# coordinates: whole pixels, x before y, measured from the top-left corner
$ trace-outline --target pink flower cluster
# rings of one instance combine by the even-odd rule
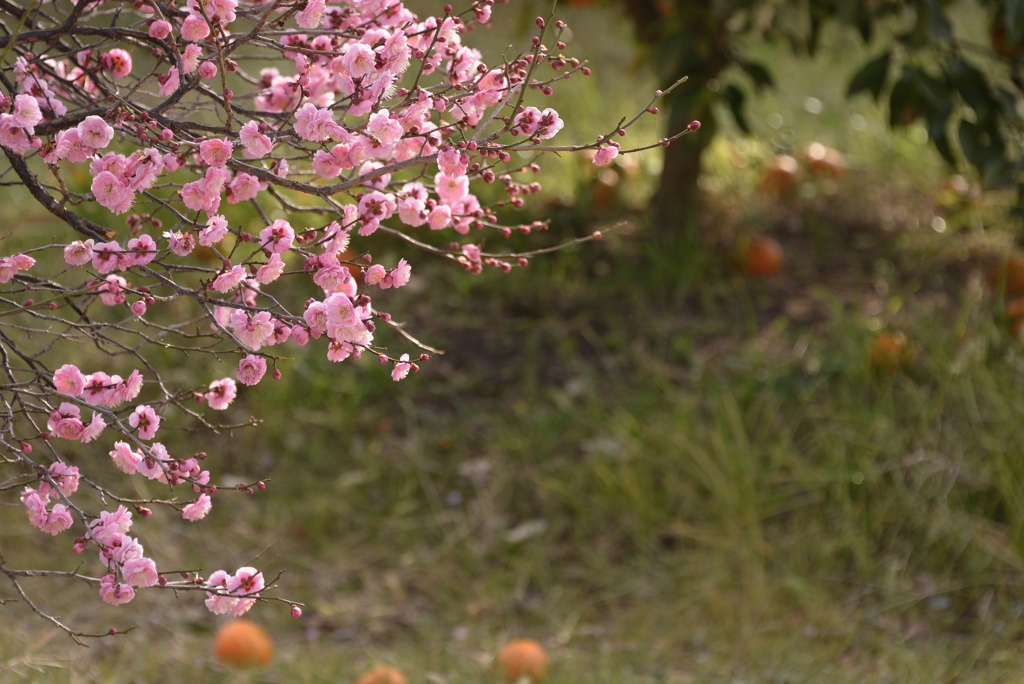
[[[246,566],[237,569],[234,574],[230,574],[223,570],[217,570],[210,575],[206,582],[207,596],[205,603],[208,609],[215,614],[229,614],[237,617],[246,613],[255,603],[255,599],[265,587],[264,575],[255,568]]]
[[[122,403],[134,400],[138,395],[143,385],[142,375],[135,369],[126,380],[117,375],[109,375],[101,371],[85,375],[73,364],[65,364],[55,371],[53,379],[54,386],[58,392],[76,398],[82,398],[95,406],[114,407]]]
[[[185,0],[174,13],[130,2],[118,11],[137,16],[85,37],[45,16],[32,31],[52,30],[83,49],[54,56],[32,52],[55,44],[44,40],[20,41],[0,102],[0,146],[33,162],[42,192],[58,203],[80,238],[61,247],[68,269],[59,273],[60,299],[25,275],[8,292],[13,302],[24,290],[47,291],[47,301],[24,305],[30,316],[49,310],[83,339],[93,338],[104,352],[134,356],[147,371],[155,371],[146,345],[184,351],[193,360],[238,355],[234,374],[190,391],[195,400],[218,412],[231,408],[241,386],[281,377],[279,345],[323,339],[328,360],[338,362],[372,353],[397,383],[430,357],[390,351],[377,340],[377,328],[392,319],[376,305],[377,291],[408,286],[413,270],[406,258],[374,256],[362,240],[383,232],[479,273],[485,265],[512,269],[514,255],[486,253],[480,246],[514,231],[500,223],[496,208],[519,205],[541,185],[516,180],[518,172],[539,171],[537,163],[514,166],[513,152],[558,149],[540,145],[565,126],[556,110],[526,106],[522,96],[542,91],[580,66],[542,46],[540,34],[527,54],[491,68],[478,50],[462,43],[471,21],[488,22],[493,0],[473,0],[471,13],[420,19],[398,0],[311,0],[295,3],[246,3],[240,13],[238,0]],[[73,545],[78,553],[96,543],[104,569],[99,592],[108,604],[128,603],[139,588],[168,584],[130,531],[133,515],[123,506],[93,516],[70,503],[81,475],[59,459],[60,439],[88,443],[116,432],[101,449],[118,471],[191,492],[187,498],[163,501],[191,523],[209,515],[217,488],[201,464],[206,455],[177,456],[164,421],[193,411],[180,403],[189,393],[165,376],[150,382],[163,395],[135,405],[144,381],[137,369],[126,378],[65,363],[52,373],[52,388],[37,369],[31,399],[47,414],[46,433],[25,437],[19,457],[37,479],[21,496],[32,526],[55,536],[79,520],[87,530]],[[187,581],[206,592],[206,605],[213,613],[242,615],[266,588],[261,572],[245,567]],[[0,260],[0,285],[32,267],[46,244]],[[485,207],[471,188],[473,182],[498,183],[509,199]],[[619,152],[618,144],[599,137],[593,163],[608,164]],[[55,461],[46,467],[30,457],[33,439],[47,440]],[[559,75],[528,83],[538,60],[546,61]],[[320,290],[310,299],[284,284],[306,278]],[[255,86],[243,102],[227,86],[247,81]],[[82,212],[82,205],[93,201],[110,213]],[[309,216],[328,216],[315,225],[299,222]],[[222,206],[250,202],[245,212]],[[150,47],[143,60],[135,45]],[[265,37],[257,27],[274,27]]]
[[[19,271],[27,270],[33,267],[37,263],[35,259],[24,254],[17,254],[12,256],[0,258],[0,284],[10,282]]]
[[[88,543],[95,543],[99,548],[99,558],[109,572],[101,578],[99,594],[105,602],[116,605],[130,602],[135,596],[135,589],[156,586],[162,579],[153,560],[145,556],[143,546],[134,538],[127,534],[132,524],[132,515],[123,505],[112,511],[102,511],[98,518],[90,522],[87,535],[76,542],[76,551],[82,553]]]

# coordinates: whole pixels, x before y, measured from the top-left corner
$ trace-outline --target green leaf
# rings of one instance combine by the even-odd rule
[[[762,63],[752,62],[737,59],[738,66],[750,77],[754,84],[756,91],[760,91],[761,87],[774,87],[775,83],[771,74],[768,70]]]
[[[745,116],[744,109],[745,94],[739,88],[732,84],[728,84],[723,90],[723,95],[737,125],[743,133],[749,134],[751,130]]]
[[[862,91],[870,92],[877,103],[886,82],[892,57],[892,52],[885,52],[880,56],[866,63],[851,79],[847,92],[848,98]]]
[[[987,120],[998,115],[1000,107],[999,103],[991,89],[985,76],[981,71],[962,59],[953,59],[950,63],[946,73],[947,81],[961,96],[966,103],[974,110],[978,121]]]

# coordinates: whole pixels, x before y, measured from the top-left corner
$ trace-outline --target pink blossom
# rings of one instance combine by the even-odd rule
[[[24,254],[12,255],[14,256],[0,258],[0,283],[4,283],[9,282],[20,270],[27,270],[35,264],[35,259]]]
[[[228,271],[218,276],[211,285],[212,289],[222,293],[226,293],[239,285],[246,276],[246,272],[244,267],[240,265],[236,265]]]
[[[228,232],[228,224],[225,218],[220,215],[214,215],[208,218],[206,225],[199,233],[199,244],[208,247],[210,247],[220,242]]]
[[[238,366],[237,375],[238,380],[243,384],[251,386],[258,384],[266,372],[267,366],[265,359],[252,354],[249,354],[240,361]]]
[[[240,600],[234,597],[221,595],[208,591],[205,604],[210,611],[215,614],[229,614]],[[226,586],[231,577],[226,571],[220,570],[216,570],[211,574],[207,580],[206,588],[222,592],[226,590]]]
[[[138,150],[129,157],[125,175],[128,179],[130,188],[135,191],[142,191],[150,188],[165,169],[165,164],[162,156],[157,149],[150,148],[145,150]]]
[[[105,406],[110,406],[113,404],[114,388],[116,383],[115,378],[119,380],[118,376],[111,376],[101,371],[96,371],[86,377],[85,387],[83,393],[86,400],[94,404]]]
[[[307,103],[296,112],[294,128],[299,137],[306,141],[319,142],[329,139],[331,135],[331,124],[338,125],[334,121],[332,112],[328,109],[319,109],[311,103]]]
[[[601,166],[607,165],[619,155],[619,146],[614,143],[608,145],[600,147],[594,155],[592,162],[594,165]]]
[[[109,171],[103,171],[93,179],[91,189],[98,203],[114,213],[119,214],[126,212],[131,206],[134,199],[134,193],[126,181],[117,177]]]
[[[441,171],[447,176],[451,177],[462,176],[466,174],[469,162],[469,156],[464,152],[454,147],[445,147],[438,154],[438,164]]]
[[[204,493],[199,496],[197,500],[186,505],[182,511],[182,517],[186,520],[193,522],[202,519],[208,514],[212,507],[212,502],[210,497]]]
[[[160,85],[158,92],[162,96],[169,96],[177,90],[180,84],[180,78],[179,71],[177,66],[171,66],[166,74],[157,78]]]
[[[154,560],[147,558],[138,558],[129,560],[122,565],[122,576],[127,584],[134,587],[147,587],[156,585],[159,581],[159,577]]]
[[[246,346],[257,352],[273,333],[274,328],[270,312],[266,311],[259,312],[250,318],[242,309],[236,309],[230,320],[230,325],[236,338]]]
[[[64,258],[66,263],[73,266],[80,266],[90,262],[93,258],[93,239],[88,239],[84,241],[76,240],[65,246],[64,251]]]
[[[73,522],[70,513],[64,504],[55,504],[47,516],[45,521],[39,527],[40,530],[54,536],[70,528]]]
[[[400,362],[396,363],[392,371],[392,380],[397,382],[407,377],[413,365],[409,361],[410,356],[406,353],[400,357]]]
[[[117,534],[108,542],[107,547],[102,552],[108,561],[112,559],[118,563],[123,564],[131,560],[136,560],[144,557],[144,548],[138,540],[125,534]]]
[[[101,580],[99,593],[103,601],[109,604],[116,605],[126,604],[135,598],[135,591],[130,585],[117,582],[116,577],[112,574],[107,574]]]
[[[209,389],[204,395],[205,400],[212,410],[226,410],[237,396],[237,386],[233,378],[226,377],[210,383]]]
[[[88,160],[94,152],[93,148],[86,144],[80,139],[78,128],[72,128],[66,129],[57,134],[57,147],[61,158],[65,158],[72,162],[84,162]]]
[[[400,121],[396,119],[391,118],[389,110],[382,109],[370,116],[366,126],[366,132],[379,142],[382,145],[391,145],[401,138],[404,130]]]
[[[304,326],[296,324],[298,325],[293,326],[291,330],[291,338],[298,346],[304,346],[308,343],[310,335],[309,334],[309,329]]]
[[[122,304],[126,301],[126,296],[123,289],[129,285],[123,277],[113,274],[106,276],[103,283],[97,289],[100,295],[101,301],[108,306],[116,306]]]
[[[167,238],[170,250],[175,254],[182,257],[187,256],[194,250],[196,243],[195,236],[190,232],[169,231],[163,233],[163,237]]]
[[[215,63],[209,60],[204,60],[199,65],[199,74],[202,79],[210,79],[215,77],[218,73],[218,69]]]
[[[0,260],[0,283],[6,283],[13,279],[18,271],[17,265],[15,263],[10,257],[2,257]]]
[[[278,219],[260,232],[260,241],[262,246],[272,252],[280,254],[291,248],[295,236],[295,232],[288,222],[282,219]]]
[[[252,567],[245,566],[237,569],[234,575],[227,581],[226,590],[231,593],[241,596],[249,596],[256,595],[265,588],[265,581],[262,573]]]
[[[140,439],[148,441],[153,439],[159,427],[161,420],[152,407],[143,404],[136,407],[133,413],[129,416],[128,421],[130,425],[138,430],[138,435]]]
[[[111,142],[114,136],[114,129],[100,117],[95,115],[90,115],[80,122],[76,128],[78,132],[78,138],[82,144],[87,145],[94,149],[103,149]]]
[[[132,514],[124,505],[120,505],[113,511],[100,511],[99,518],[90,522],[90,534],[99,544],[109,545],[115,536],[129,533],[132,523]]]
[[[189,43],[182,52],[182,56],[181,69],[183,74],[190,74],[196,71],[202,54],[202,50],[200,46],[194,43]]]
[[[257,270],[256,277],[257,281],[262,285],[266,285],[271,283],[278,279],[285,269],[285,264],[279,253],[273,253],[267,263],[262,266]]]
[[[65,364],[56,370],[53,378],[54,386],[58,391],[73,397],[78,397],[83,393],[86,381],[86,377],[74,364]]]
[[[165,20],[157,20],[150,25],[148,31],[149,36],[158,40],[162,40],[168,37],[172,30],[171,24]]]
[[[121,403],[132,401],[137,397],[141,390],[143,383],[143,379],[141,373],[135,368],[126,380],[117,383],[114,389],[114,396],[113,401],[114,405]]]
[[[47,499],[34,489],[30,487],[26,487],[20,496],[21,502],[25,505],[30,524],[38,529],[46,525],[49,513],[46,507]]]
[[[365,194],[360,197],[358,204],[360,216],[365,221],[374,221],[378,222],[390,218],[397,207],[394,195],[389,193],[385,193],[375,190]]]
[[[75,493],[79,487],[80,473],[79,469],[74,466],[70,466],[60,461],[56,461],[47,469],[50,477],[65,496],[69,496]],[[47,496],[52,487],[48,482],[44,481],[40,483],[40,493]]]
[[[352,168],[346,166],[346,156],[349,150],[349,145],[338,144],[329,152],[320,149],[315,152],[312,164],[314,170],[317,175],[323,178],[333,178],[339,176],[345,168]]]
[[[466,176],[458,176],[454,177],[448,176],[440,171],[434,178],[436,191],[441,200],[445,203],[450,205],[467,196],[469,191],[469,178]]]
[[[326,10],[326,0],[307,0],[305,8],[296,14],[296,23],[301,27],[307,29],[314,29],[319,27],[324,13]]]
[[[452,218],[452,212],[451,207],[442,204],[434,207],[429,213],[427,217],[427,223],[432,230],[441,230],[451,224]]]
[[[143,458],[141,453],[132,449],[128,444],[122,441],[119,441],[114,443],[114,447],[109,453],[110,457],[118,468],[127,474],[134,474]]]
[[[122,254],[127,255],[131,255],[131,262],[129,266],[134,265],[138,266],[147,264],[151,262],[155,259],[157,251],[157,246],[152,237],[147,234],[142,234],[137,238],[133,238],[128,241],[126,250]]]
[[[411,265],[403,258],[399,260],[396,268],[392,271],[391,275],[393,287],[398,288],[407,285],[411,277]]]
[[[183,203],[190,209],[196,211],[205,211],[209,214],[216,213],[220,203],[219,189],[211,187],[207,179],[203,178],[183,185],[180,191]]]
[[[144,299],[139,299],[132,303],[130,308],[133,314],[138,317],[141,318],[146,314],[148,307]]]
[[[99,243],[93,247],[92,265],[99,273],[104,274],[108,273],[117,268],[119,261],[119,257],[122,251],[120,246],[117,242]]]
[[[79,436],[79,440],[84,443],[89,443],[97,438],[107,426],[105,419],[98,413],[94,413],[90,422],[84,426],[83,430]]]
[[[14,101],[14,110],[11,121],[14,126],[32,131],[36,125],[42,121],[42,113],[37,99],[29,94],[20,94],[15,96]]]
[[[183,22],[180,29],[182,38],[187,41],[195,42],[203,40],[210,35],[210,27],[201,15],[189,15]]]
[[[374,264],[368,268],[364,276],[364,282],[368,285],[376,285],[386,276],[386,270],[381,264]]]
[[[239,140],[242,144],[244,148],[244,156],[251,159],[264,157],[272,152],[273,144],[270,138],[259,131],[259,127],[256,121],[250,121],[241,128],[239,132]]]
[[[0,114],[0,144],[18,154],[23,154],[32,149],[32,144],[26,129],[14,125],[13,116],[9,114]]]
[[[363,43],[355,43],[350,45],[348,49],[342,58],[341,64],[347,73],[352,78],[358,78],[366,76],[376,71],[376,53],[367,45]]]
[[[100,63],[108,70],[109,70],[115,79],[120,79],[130,75],[132,68],[132,58],[130,53],[123,49],[119,48],[114,48],[100,56]]]
[[[220,167],[224,166],[232,155],[233,145],[228,139],[210,139],[202,142],[199,147],[199,155],[203,162],[211,166]]]
[[[138,465],[138,472],[150,480],[155,480],[161,482],[166,482],[166,477],[165,468],[171,459],[164,445],[158,442],[154,442],[149,448],[149,453],[144,455],[142,460]]]
[[[229,204],[236,204],[240,202],[255,198],[258,194],[260,190],[260,181],[254,176],[247,173],[239,172],[227,187],[227,200]]]

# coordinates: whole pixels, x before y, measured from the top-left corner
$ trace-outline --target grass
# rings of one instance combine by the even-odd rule
[[[265,416],[261,430],[236,430],[208,447],[217,478],[269,478],[266,493],[223,499],[199,529],[178,523],[142,541],[162,559],[232,568],[255,561],[270,575],[284,569],[279,594],[308,604],[302,620],[291,620],[281,604],[259,605],[254,614],[274,635],[278,656],[267,670],[235,673],[214,662],[209,645],[218,621],[191,598],[146,591],[127,612],[100,606],[90,590],[45,579],[32,585],[40,602],[83,628],[136,630],[68,655],[68,641],[14,601],[4,607],[0,680],[44,682],[162,681],[349,682],[375,662],[394,662],[419,682],[498,682],[491,660],[510,636],[534,636],[551,649],[552,681],[657,684],[692,682],[1019,682],[1024,530],[1022,436],[1024,349],[1007,335],[997,296],[984,284],[989,262],[1012,242],[997,194],[973,200],[943,189],[944,173],[913,132],[893,135],[871,126],[828,143],[849,145],[853,168],[839,184],[806,178],[792,198],[767,198],[754,191],[761,167],[780,141],[723,140],[711,150],[706,178],[708,275],[685,299],[668,303],[638,286],[644,233],[627,227],[603,243],[538,261],[527,271],[474,278],[436,268],[420,279],[433,285],[396,299],[394,314],[419,336],[448,350],[398,386],[375,363],[332,365],[312,354],[290,362],[274,392],[247,392],[232,417]],[[772,281],[745,281],[728,269],[728,250],[738,235],[771,232],[786,247],[787,268]],[[915,366],[889,376],[871,370],[866,353],[876,331],[904,330],[918,352]],[[0,537],[0,549],[13,564],[75,567],[76,557],[45,547],[29,532]],[[832,128],[798,121],[792,151]],[[13,504],[0,509],[0,530],[21,530],[22,510]],[[617,202],[627,210],[639,191],[625,185]],[[795,103],[807,96],[783,82],[782,91]],[[828,112],[838,112],[838,102],[815,90]],[[589,188],[593,180],[580,174],[563,183]],[[815,83],[827,77],[799,72],[794,80]],[[611,217],[590,207],[583,223]]]

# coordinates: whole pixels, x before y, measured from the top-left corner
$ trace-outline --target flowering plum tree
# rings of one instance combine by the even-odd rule
[[[88,635],[63,624],[25,589],[25,577],[46,575],[86,582],[109,604],[128,604],[142,587],[197,592],[212,613],[244,614],[273,587],[257,568],[161,573],[171,559],[153,557],[138,540],[136,522],[200,521],[225,489],[251,493],[266,488],[262,481],[220,488],[208,465],[201,438],[243,389],[280,374],[286,347],[316,346],[334,363],[371,356],[400,381],[436,351],[420,343],[377,305],[384,292],[406,286],[413,274],[408,259],[382,264],[368,249],[383,235],[477,273],[488,267],[510,271],[538,252],[488,251],[483,245],[546,225],[501,225],[496,209],[520,205],[541,186],[519,177],[540,170],[533,157],[540,153],[593,151],[597,165],[627,151],[618,140],[641,115],[657,113],[654,104],[585,145],[552,145],[564,122],[555,110],[533,104],[566,78],[589,75],[587,66],[563,54],[563,23],[539,17],[529,49],[490,64],[463,40],[491,20],[493,0],[476,0],[460,13],[446,5],[437,16],[419,18],[397,0],[24,0],[0,0],[0,147],[8,163],[0,173],[8,192],[34,200],[54,218],[53,233],[8,219],[0,268],[2,395],[0,439],[0,492],[16,493],[37,533],[54,536],[86,558],[73,570],[15,568],[0,554],[0,566],[21,602],[77,639]],[[130,495],[132,478],[150,479],[166,490],[161,498]],[[505,193],[487,205],[472,190],[475,184],[498,184]],[[223,359],[238,367],[227,378],[218,368]],[[515,152],[530,156],[529,163],[512,163]],[[166,437],[171,424],[188,439]]]

